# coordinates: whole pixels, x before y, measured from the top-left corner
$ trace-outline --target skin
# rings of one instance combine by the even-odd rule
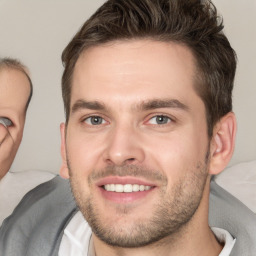
[[[207,136],[206,112],[203,102],[194,89],[196,71],[194,58],[189,49],[179,44],[143,40],[120,41],[87,49],[79,58],[76,64],[72,81],[71,112],[69,123],[61,125],[63,165],[60,172],[63,178],[70,178],[72,189],[80,209],[93,229],[93,237],[94,247],[97,255],[218,255],[222,247],[216,240],[208,225],[208,206],[210,175],[220,172],[225,166],[231,157],[234,145],[235,119],[232,113],[222,118],[215,127],[212,139]],[[158,214],[158,209],[168,211],[160,217],[171,216],[176,218],[186,211],[190,212],[178,226],[168,227],[169,233],[160,239],[146,243],[142,246],[141,237],[146,237],[144,232]],[[106,192],[101,186],[108,183],[133,184],[143,184],[151,186],[147,192],[121,193]],[[137,247],[123,244],[130,236],[141,243]],[[97,229],[97,225],[105,231],[105,235]],[[165,228],[167,222],[164,220],[161,225]],[[155,233],[150,228],[149,233]]]
[[[15,69],[5,68],[0,68],[0,117],[5,117],[13,123],[9,126],[5,127],[4,125],[0,124],[0,179],[2,179],[8,171],[14,159],[22,139],[23,131],[25,122],[26,112],[26,105],[30,92],[30,87],[29,82],[26,76],[20,71]]]

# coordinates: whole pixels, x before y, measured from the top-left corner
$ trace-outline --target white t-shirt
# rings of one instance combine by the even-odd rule
[[[92,232],[90,227],[83,217],[81,212],[79,211],[72,219],[64,231],[64,235],[63,235],[59,251],[59,256],[95,256],[94,249],[92,243],[90,243],[91,237]],[[236,240],[231,236],[229,232],[223,229],[212,227],[212,230],[217,238],[221,243],[225,243],[224,247],[219,256],[229,256],[234,245]]]

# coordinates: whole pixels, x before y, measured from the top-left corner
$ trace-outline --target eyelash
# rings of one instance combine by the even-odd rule
[[[87,117],[86,117],[82,119],[82,123],[86,123],[90,126],[100,126],[106,124],[108,121],[103,117],[99,115],[92,115]],[[161,124],[158,123],[154,124],[150,124],[153,126],[165,126],[171,123],[175,122],[174,118],[171,117],[167,115],[161,114],[155,114],[150,117],[150,119],[149,117],[145,123],[148,123],[155,118],[162,118],[168,122]],[[93,120],[93,118],[97,119],[101,121],[100,124],[93,124],[92,118]],[[90,122],[89,124],[85,121],[90,120]]]
[[[151,116],[149,116],[151,117],[147,119],[146,123],[148,123],[154,119],[155,117],[155,119],[160,118],[162,118],[166,120],[167,118],[167,122],[166,123],[158,124],[160,123],[152,124],[150,125],[155,126],[161,127],[169,125],[171,123],[175,122],[175,119],[165,114],[155,114]]]
[[[90,116],[84,117],[81,122],[84,123],[86,123],[87,120],[91,120],[91,124],[86,124],[89,126],[100,126],[105,124],[106,122],[107,124],[106,118],[103,117],[99,115],[92,115]],[[92,119],[94,118],[100,119],[104,122],[103,123],[96,125],[98,124],[92,124]]]

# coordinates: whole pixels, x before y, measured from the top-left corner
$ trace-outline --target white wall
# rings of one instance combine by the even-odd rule
[[[64,119],[60,85],[62,70],[60,55],[62,51],[74,34],[87,18],[102,4],[105,0],[57,0],[53,1],[47,0],[0,0],[0,56],[7,56],[19,58],[29,67],[34,85],[34,95],[28,113],[23,142],[11,170],[40,169],[58,172],[61,161],[59,150],[60,144],[59,125]],[[215,0],[216,5],[224,16],[225,30],[238,55],[239,63],[234,94],[234,108],[239,124],[236,149],[232,163],[256,159],[256,75],[256,0]]]
[[[86,19],[91,15],[93,11],[101,5],[104,1],[100,0],[87,1],[83,0],[57,0],[53,1],[49,0],[0,0],[0,56],[5,56],[16,57],[23,61],[30,69],[34,88],[34,95],[28,112],[23,141],[11,170],[38,169],[46,170],[57,172],[61,163],[59,150],[60,146],[59,125],[64,119],[64,115],[61,94],[61,84],[62,66],[60,57],[63,49]]]
[[[256,159],[256,0],[214,0],[214,2],[224,18],[225,31],[233,47],[237,53],[238,59],[238,66],[234,91],[234,110],[236,114],[238,122],[238,131],[236,143],[236,147],[232,162],[233,163],[255,159]]]

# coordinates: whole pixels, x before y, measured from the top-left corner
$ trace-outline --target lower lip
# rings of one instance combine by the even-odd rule
[[[130,203],[146,197],[148,194],[152,193],[155,189],[153,188],[149,189],[151,190],[135,192],[126,193],[122,192],[123,193],[113,192],[107,191],[101,187],[99,187],[101,193],[104,198],[110,201],[121,204],[122,203]]]

